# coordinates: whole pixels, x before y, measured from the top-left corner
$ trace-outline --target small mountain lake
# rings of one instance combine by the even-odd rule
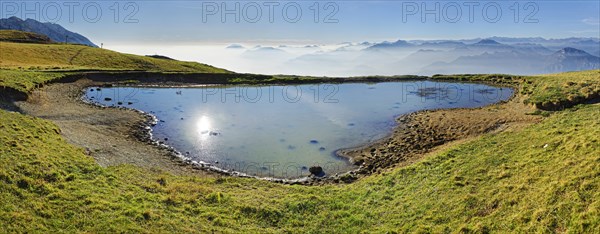
[[[346,160],[335,155],[336,150],[364,145],[387,136],[396,124],[395,117],[420,110],[446,108],[471,108],[484,106],[508,99],[512,96],[514,90],[479,84],[424,81],[408,81],[402,82],[293,85],[257,86],[204,86],[181,88],[141,87],[88,87],[84,98],[91,102],[107,106],[119,106],[137,109],[156,116],[159,121],[153,128],[153,138],[173,147],[191,160],[208,163],[223,169],[232,170],[260,177],[297,178],[309,175],[308,168],[314,165],[322,166],[326,174],[343,173],[356,167]]]

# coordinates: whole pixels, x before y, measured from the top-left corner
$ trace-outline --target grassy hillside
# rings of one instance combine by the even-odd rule
[[[226,70],[195,62],[187,62],[134,55],[80,45],[49,43],[51,44],[41,44],[36,41],[45,37],[37,34],[11,30],[0,30],[0,87],[8,87],[23,92],[27,92],[39,85],[43,84],[79,70],[130,70],[164,72],[224,73],[231,73]],[[32,43],[14,43],[5,41],[23,41]]]
[[[225,177],[213,179],[174,176],[127,166],[101,168],[81,150],[65,142],[54,124],[43,120],[0,110],[0,198],[0,229],[4,232],[26,231],[131,232],[334,232],[342,230],[352,233],[364,231],[379,232],[490,232],[565,232],[592,233],[600,230],[600,121],[600,104],[579,106],[553,114],[538,124],[519,130],[487,135],[465,144],[455,146],[412,165],[369,177],[348,185],[331,185],[316,187],[281,185],[256,180]],[[556,77],[577,82],[588,79],[597,82],[600,78],[582,72],[526,78],[532,82],[531,97],[549,96],[541,86],[555,87]]]
[[[538,107],[542,108],[548,106],[565,104],[600,98],[600,70],[589,70],[591,71],[575,72],[571,72],[545,75],[531,78],[532,82],[529,82],[523,91],[526,94],[531,96],[529,102],[534,104]]]
[[[14,42],[33,43],[43,43],[41,44],[49,43],[53,43],[50,38],[44,35],[42,35],[34,33],[15,30],[0,30],[0,41]]]
[[[526,96],[525,103],[534,105],[538,108],[545,109],[563,109],[571,106],[575,103],[579,103],[600,98],[600,70],[587,70],[589,71],[571,72],[534,76],[491,75],[436,75],[431,78],[436,79],[445,79],[467,81],[479,81],[508,84],[516,85],[520,87],[519,94]]]
[[[8,87],[23,92],[27,92],[33,89],[37,86],[61,77],[65,75],[62,73],[56,73],[40,72],[28,71],[10,70],[0,69],[0,87]]]
[[[22,43],[0,42],[0,68],[34,70],[69,70],[86,69],[109,70],[133,70],[156,71],[196,72],[209,73],[223,73],[229,71],[204,64],[171,60],[160,59],[142,56],[121,53],[109,50],[80,45],[54,44],[30,44]]]

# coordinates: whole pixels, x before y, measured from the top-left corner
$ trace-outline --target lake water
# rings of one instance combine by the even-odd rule
[[[261,177],[296,178],[309,175],[308,168],[314,165],[321,165],[327,174],[346,172],[354,168],[347,160],[336,156],[334,152],[339,149],[360,146],[379,139],[389,134],[395,125],[395,118],[401,115],[425,109],[479,107],[509,99],[513,89],[493,87],[479,84],[420,81],[366,84],[362,83],[272,86],[215,86],[184,88],[131,87],[90,88],[86,93],[87,100],[108,106],[121,106],[138,109],[156,116],[160,121],[153,128],[154,138],[171,146],[192,160],[205,162],[224,169],[233,170]]]

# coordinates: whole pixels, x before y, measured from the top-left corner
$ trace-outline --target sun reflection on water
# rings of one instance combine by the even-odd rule
[[[202,116],[197,122],[197,126],[196,126],[198,134],[201,136],[206,136],[210,133],[211,127],[211,123],[210,118],[206,116]]]

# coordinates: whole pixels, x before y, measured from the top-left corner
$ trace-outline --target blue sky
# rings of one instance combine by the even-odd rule
[[[129,6],[126,1],[80,1],[70,12],[64,1],[2,1],[1,17],[17,16],[56,22],[71,30],[87,36],[95,42],[176,43],[204,43],[219,42],[232,43],[236,42],[327,43],[394,40],[399,39],[461,39],[496,36],[561,38],[572,37],[600,37],[600,1],[479,1],[474,6],[474,1],[300,1],[279,1],[276,7],[273,2],[239,1],[135,1]],[[235,13],[225,15],[225,23],[220,17],[224,6],[236,13],[240,20],[236,22]],[[302,10],[302,15],[296,17],[297,8]],[[430,13],[422,18],[425,7]],[[133,14],[128,23],[124,22],[129,14]],[[100,9],[102,13],[96,17],[96,9]],[[260,18],[256,13],[258,9],[262,12]],[[82,9],[87,5],[87,15]],[[237,3],[240,11],[234,11]],[[273,12],[272,22],[268,17]],[[284,7],[288,14],[284,17]],[[68,19],[71,11],[73,18]]]

